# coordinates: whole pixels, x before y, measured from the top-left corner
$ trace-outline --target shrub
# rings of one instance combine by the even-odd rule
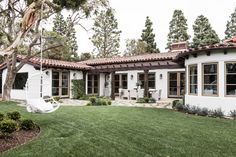
[[[175,109],[178,111],[184,111],[185,105],[179,102],[175,105]]]
[[[0,120],[1,122],[4,118],[4,114],[2,113],[0,113]]]
[[[219,109],[218,109],[211,111],[210,116],[217,118],[216,117],[222,118],[223,116],[224,118],[224,114],[222,110],[221,109],[220,107]]]
[[[207,108],[203,108],[200,110],[201,111],[197,113],[198,115],[203,116],[207,116],[209,114],[209,110]]]
[[[234,111],[230,111],[230,117],[232,117],[235,121],[236,119],[236,110],[232,110]]]
[[[72,80],[72,85],[73,83],[72,90],[72,94],[74,99],[79,99],[85,96],[84,80]]]
[[[102,100],[101,99],[97,99],[95,104],[92,105],[101,106],[104,104],[102,104]]]
[[[196,106],[191,106],[188,111],[189,114],[198,114],[201,110],[202,109]]]
[[[21,114],[19,112],[15,111],[13,112],[8,112],[7,115],[8,118],[16,121],[20,119],[21,118]]]
[[[97,98],[95,97],[90,97],[89,100],[92,104],[93,105],[95,105],[96,101]]]
[[[138,98],[137,101],[137,103],[145,103],[145,102],[144,98]]]
[[[92,104],[93,103],[89,102],[88,101],[87,106],[92,106]]]
[[[60,102],[61,97],[57,96],[54,96],[53,99],[58,102]]]
[[[192,114],[190,113],[191,111],[190,107],[191,108],[189,105],[189,104],[185,105],[183,107],[183,112],[189,113]],[[180,100],[178,103],[181,103],[182,104]]]
[[[24,119],[26,120],[22,120],[20,125],[21,129],[26,130],[31,130],[35,128],[37,126],[35,124],[32,120],[28,119]]]
[[[148,97],[144,97],[145,104],[146,103],[150,102],[149,101],[149,98]]]
[[[11,119],[5,119],[1,121],[0,124],[0,132],[5,136],[7,136],[11,134],[17,130],[17,122]]]
[[[156,99],[152,98],[150,98],[149,101],[149,103],[156,103]]]
[[[109,99],[107,102],[108,105],[111,105],[112,103],[111,99],[110,101]]]
[[[174,100],[172,103],[172,108],[175,109],[176,104],[179,103],[180,100]]]
[[[99,100],[101,101],[101,105],[103,106],[107,106],[108,105],[106,100],[104,99]]]

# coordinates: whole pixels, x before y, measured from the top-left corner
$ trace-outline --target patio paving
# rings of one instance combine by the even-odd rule
[[[114,101],[112,101],[112,106],[116,106],[131,107],[140,107],[163,108],[171,108],[172,101],[175,99],[169,99],[157,101],[156,103],[136,103],[136,100],[127,100],[117,99]],[[90,101],[86,100],[82,100],[68,99],[63,99],[63,103],[60,105],[65,106],[86,106],[86,104]]]

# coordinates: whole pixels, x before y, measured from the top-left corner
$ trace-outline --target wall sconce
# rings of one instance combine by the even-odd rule
[[[49,71],[46,71],[45,74],[48,75],[49,75]]]
[[[107,82],[108,81],[110,80],[110,75],[108,74],[107,73],[105,77]]]
[[[163,74],[160,74],[160,80],[164,79],[163,78]]]
[[[73,73],[73,78],[76,79],[76,73]]]
[[[132,74],[131,76],[131,80],[133,80],[134,76]]]

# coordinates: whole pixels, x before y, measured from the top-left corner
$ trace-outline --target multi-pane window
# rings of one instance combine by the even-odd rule
[[[213,95],[217,95],[218,93],[218,64],[216,63],[212,63],[208,64],[203,64],[203,95],[209,95],[209,96]]]
[[[89,74],[88,77],[88,85],[87,90],[88,88],[88,94],[94,95],[98,95],[99,83],[99,75],[95,75]]]
[[[230,63],[226,63],[226,95],[231,96],[236,96],[236,62],[232,63],[234,62]]]
[[[197,73],[198,75],[198,70],[197,65],[190,65],[189,68],[189,93],[192,94],[197,94],[198,92],[198,77]]]
[[[119,93],[119,88],[126,89],[127,89],[128,83],[127,82],[128,78],[127,74],[115,74],[115,93]]]
[[[15,79],[13,86],[13,89],[24,89],[26,83],[28,78],[28,73],[17,73]]]
[[[149,73],[148,76],[148,85],[149,89],[155,89],[155,73]],[[138,76],[138,82],[142,83],[141,84],[141,88],[144,88],[144,73],[139,73]]]

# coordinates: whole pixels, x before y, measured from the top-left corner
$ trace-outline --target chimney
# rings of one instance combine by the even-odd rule
[[[171,50],[169,51],[174,52],[179,52],[184,51],[188,49],[188,45],[187,42],[179,42],[171,44]]]

